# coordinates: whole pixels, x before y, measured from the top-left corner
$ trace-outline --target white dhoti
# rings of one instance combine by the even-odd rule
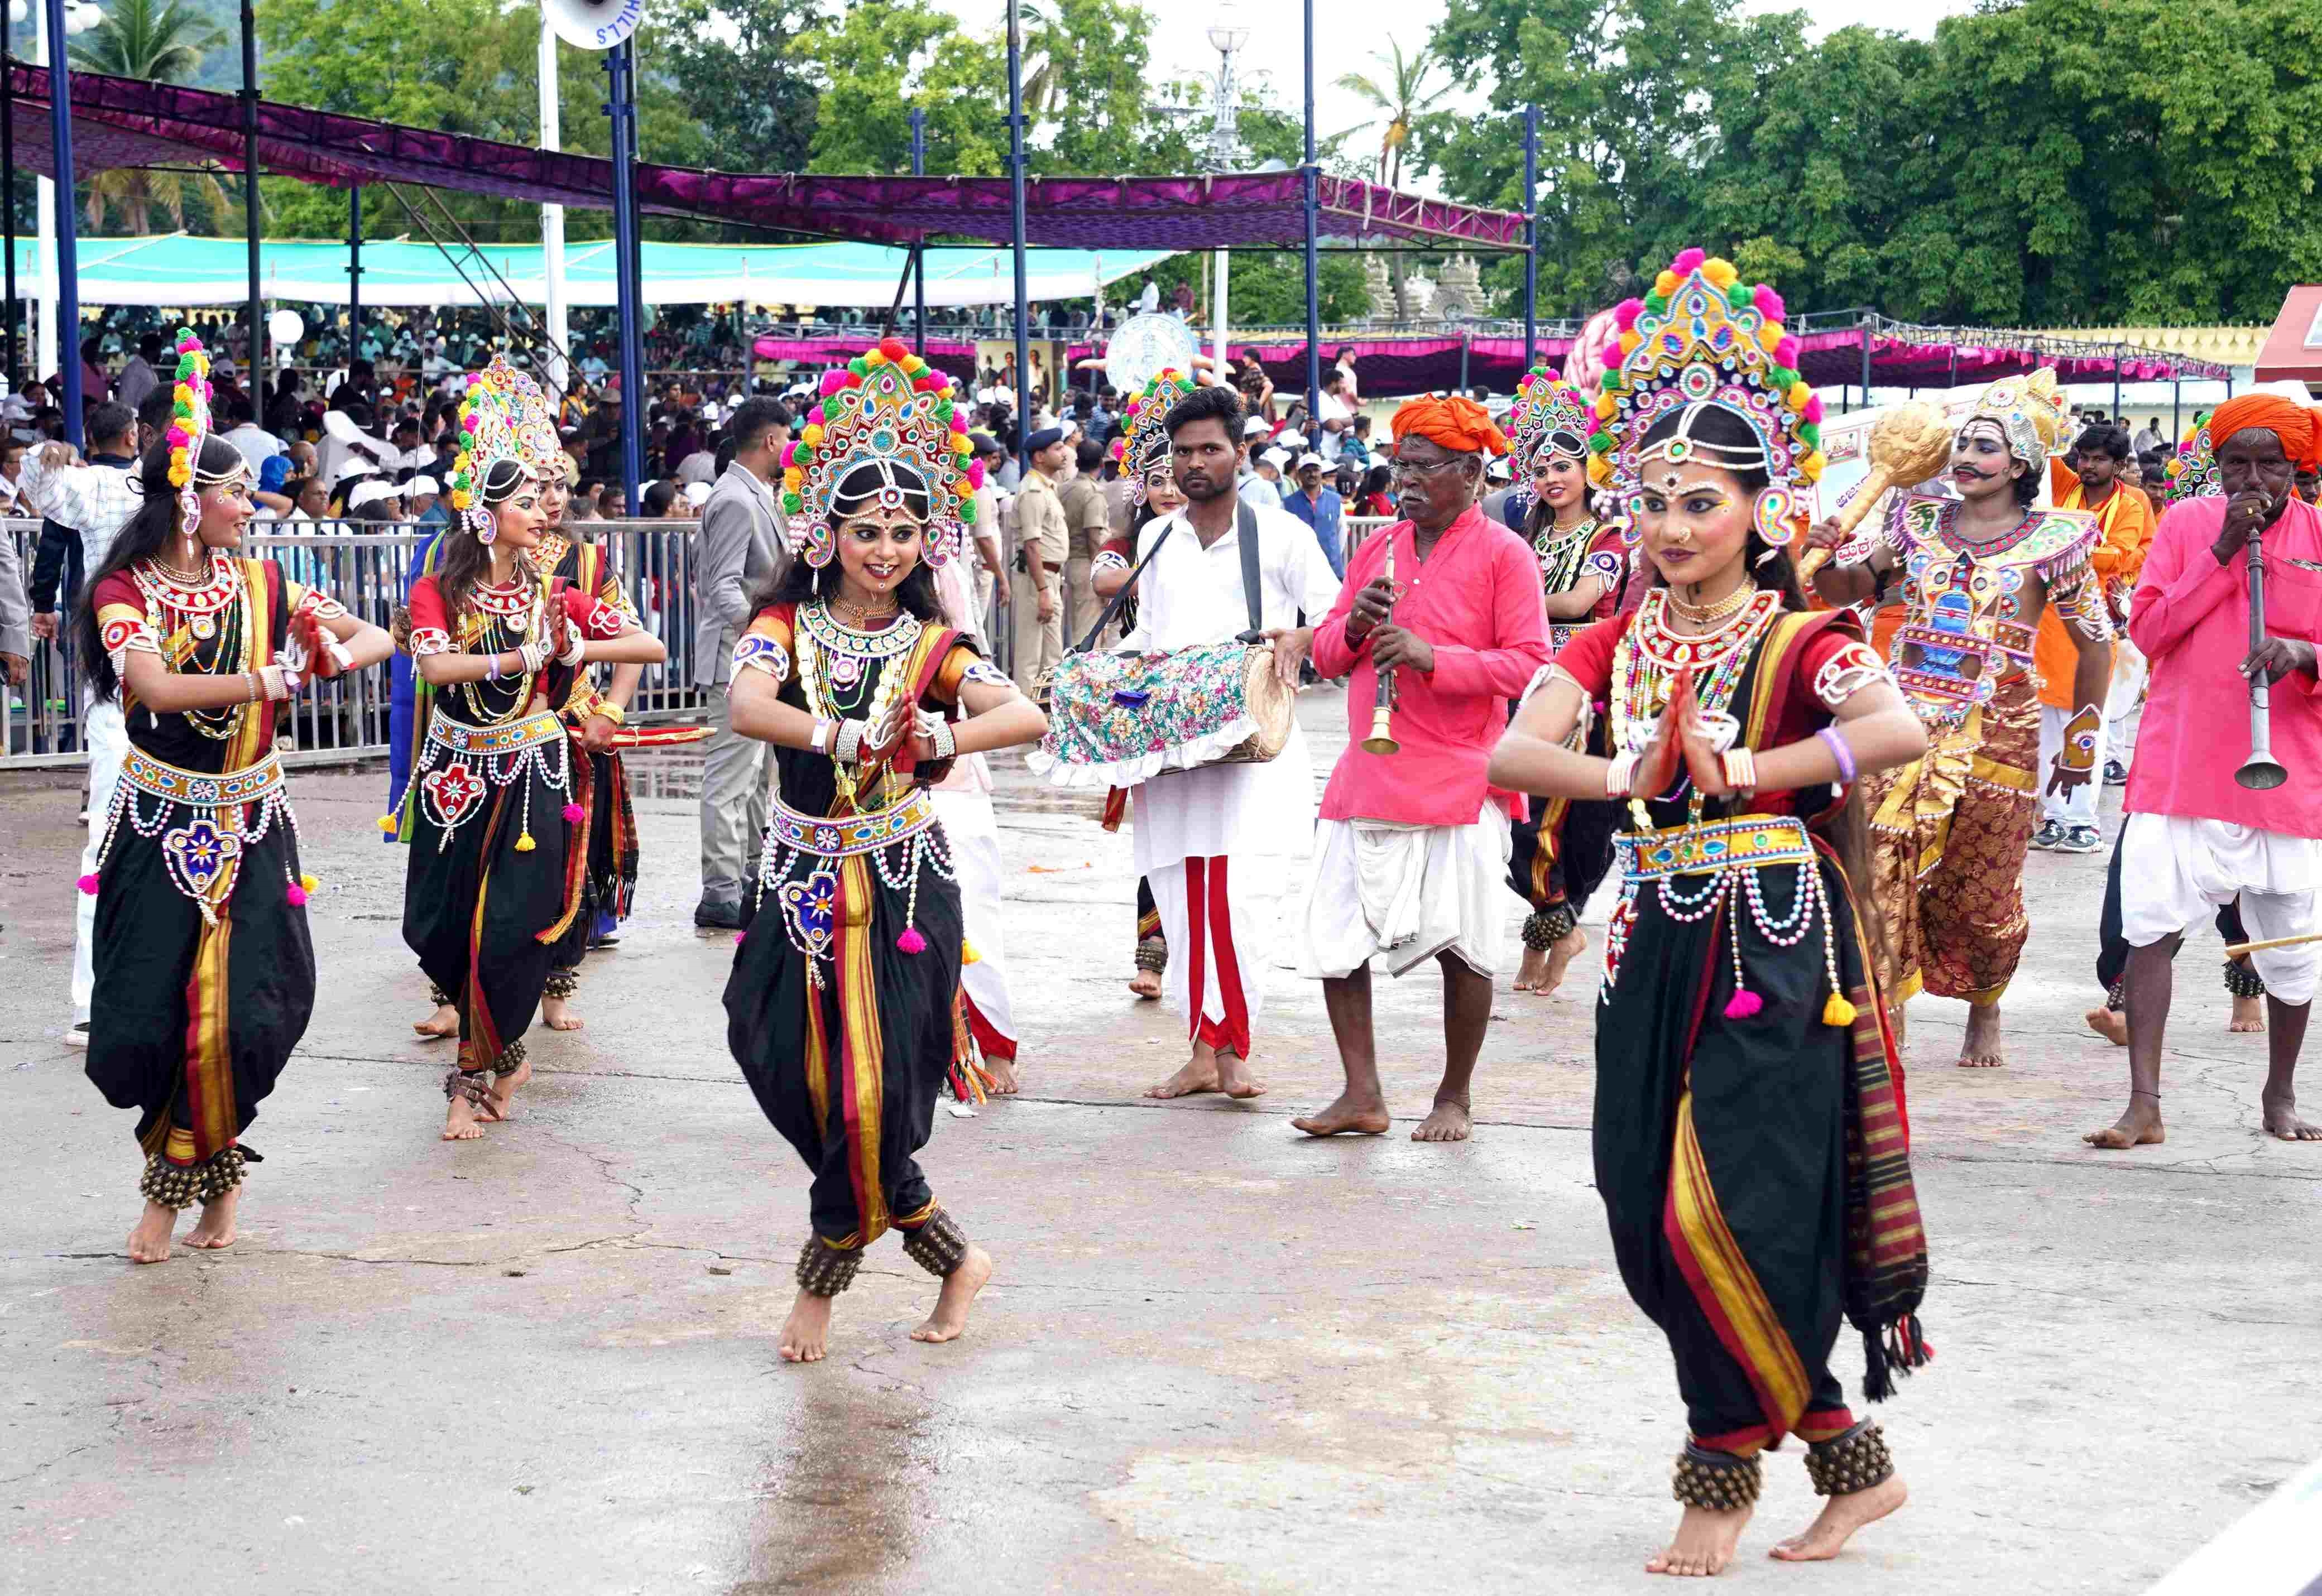
[[[2122,935],[2134,947],[2148,946],[2208,917],[2211,909],[2238,897],[2242,922],[2253,942],[2307,935],[2316,930],[2314,898],[2322,865],[2322,847],[2311,840],[2218,820],[2139,813],[2128,816],[2121,841]],[[2310,1002],[2322,964],[2322,942],[2255,952],[2249,958],[2271,996],[2290,1005]]]
[[[1474,825],[1431,826],[1363,819],[1319,822],[1313,878],[1305,906],[1299,968],[1308,978],[1341,979],[1378,957],[1395,978],[1448,951],[1486,978],[1495,975],[1504,947],[1509,898],[1506,878],[1512,840],[1505,816],[1487,802]]]
[[[958,762],[951,777],[931,790],[935,809],[947,839],[962,903],[964,941],[974,958],[964,958],[961,978],[967,1026],[983,1055],[1011,1062],[1017,1057],[1018,1038],[1006,973],[1001,918],[1002,865],[996,819],[981,755],[969,755]]]

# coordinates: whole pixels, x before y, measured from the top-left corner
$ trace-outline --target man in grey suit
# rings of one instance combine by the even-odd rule
[[[753,616],[752,599],[767,588],[788,559],[784,522],[776,496],[782,450],[790,438],[791,415],[780,402],[762,396],[743,403],[729,424],[733,455],[704,506],[696,543],[693,580],[698,619],[694,653],[694,682],[709,689],[707,705],[712,734],[706,744],[699,817],[702,895],[693,918],[698,928],[740,930],[744,925],[743,896],[757,871],[773,766],[772,748],[732,730],[726,691],[732,650]]]

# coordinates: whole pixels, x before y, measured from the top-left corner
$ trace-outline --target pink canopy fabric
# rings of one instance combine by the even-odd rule
[[[591,209],[611,206],[612,163],[604,158],[535,149],[261,101],[259,107],[259,155],[268,172],[334,187],[391,180]],[[735,174],[639,163],[635,187],[643,208],[863,242],[907,245],[931,232],[1010,242],[1010,184],[1004,178]],[[1290,172],[1193,177],[1035,178],[1028,182],[1026,226],[1029,243],[1079,248],[1199,250],[1303,242],[1302,176]],[[70,77],[76,177],[115,167],[213,160],[238,170],[244,151],[241,106],[233,95],[75,71]],[[1374,238],[1482,250],[1522,249],[1524,220],[1515,214],[1455,205],[1348,178],[1319,180],[1323,233],[1333,238]],[[52,168],[47,68],[12,63],[14,139],[25,164]]]

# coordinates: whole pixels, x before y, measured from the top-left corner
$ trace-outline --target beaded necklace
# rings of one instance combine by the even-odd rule
[[[889,667],[915,649],[924,627],[916,616],[902,613],[891,625],[872,633],[846,626],[818,599],[797,610],[796,637],[800,688],[809,711],[817,720],[864,719],[872,729],[865,738],[882,736],[907,689],[908,670]],[[844,766],[835,764],[838,795],[849,808],[856,806],[856,780]]]
[[[209,549],[207,568],[201,577],[191,580],[163,567],[157,560],[141,560],[127,569],[143,600],[148,629],[162,648],[162,661],[174,672],[220,676],[251,669],[245,655],[249,630],[248,597],[242,565],[221,549]],[[197,733],[214,741],[230,741],[242,728],[250,705],[180,712]],[[181,661],[171,654],[169,644],[182,634],[191,641]]]
[[[1780,609],[1781,597],[1772,589],[1759,589],[1735,616],[1713,631],[1688,637],[1669,628],[1666,588],[1656,588],[1647,592],[1635,619],[1616,645],[1611,710],[1615,747],[1641,752],[1649,743],[1679,671],[1694,672],[1696,702],[1704,716],[1724,714],[1757,643]]]
[[[1544,590],[1552,594],[1568,591],[1579,579],[1581,566],[1602,523],[1593,516],[1585,518],[1570,530],[1559,530],[1552,523],[1533,539],[1533,548],[1542,576]]]
[[[459,624],[461,647],[463,652],[496,654],[520,648],[545,620],[542,609],[545,590],[519,567],[507,584],[479,583],[471,588]],[[477,725],[490,725],[522,713],[534,698],[535,672],[522,671],[497,681],[486,679],[462,683],[462,696]]]

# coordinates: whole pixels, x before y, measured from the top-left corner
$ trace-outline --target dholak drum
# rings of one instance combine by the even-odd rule
[[[1270,645],[1233,640],[1174,651],[1141,652],[1083,652],[1068,656],[1056,667],[1050,688],[1048,733],[1027,760],[1031,770],[1059,787],[1130,786],[1159,773],[1220,763],[1262,763],[1275,759],[1285,745],[1294,725],[1294,694],[1279,680]]]

